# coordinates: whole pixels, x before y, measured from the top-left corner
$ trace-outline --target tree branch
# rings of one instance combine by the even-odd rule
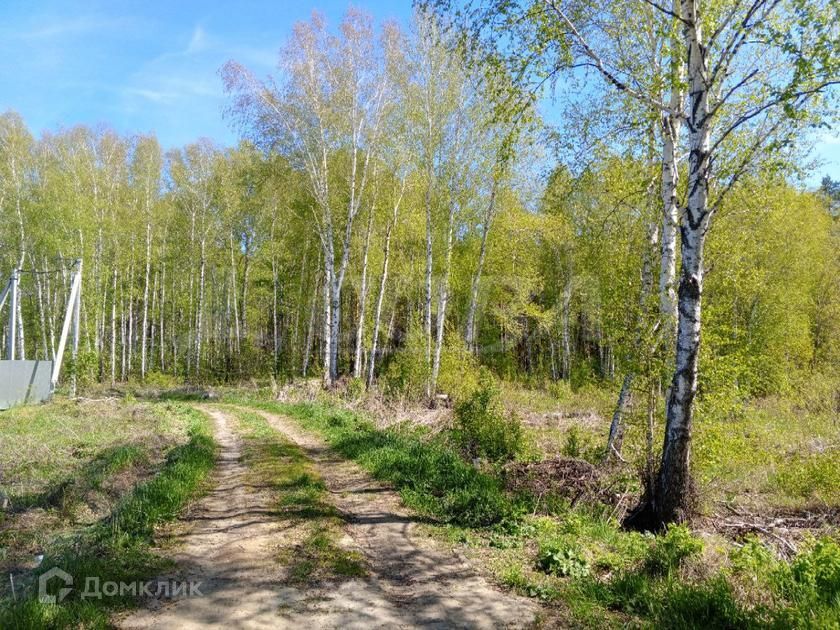
[[[581,46],[584,52],[593,62],[594,67],[604,76],[606,80],[620,91],[625,92],[634,98],[658,110],[667,112],[673,115],[679,115],[672,111],[669,106],[647,95],[642,93],[628,85],[612,73],[605,65],[602,60],[590,46],[574,24],[558,6],[554,0],[544,0],[560,19],[565,23]]]

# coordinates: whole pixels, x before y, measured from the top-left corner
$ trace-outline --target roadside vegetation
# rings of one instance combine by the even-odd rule
[[[675,525],[656,535],[623,530],[614,495],[640,492],[638,476],[626,467],[617,466],[598,476],[598,483],[621,489],[609,499],[595,492],[571,501],[561,482],[555,495],[535,495],[526,484],[511,484],[511,466],[542,461],[540,441],[546,442],[545,429],[522,426],[507,437],[520,446],[497,457],[476,457],[477,452],[500,454],[498,435],[491,431],[480,436],[464,431],[474,413],[485,426],[515,422],[499,403],[499,387],[484,382],[466,402],[457,405],[448,427],[425,428],[406,422],[384,426],[365,413],[350,410],[340,396],[322,396],[315,402],[281,403],[231,390],[226,398],[291,417],[326,440],[336,452],[355,461],[400,492],[406,504],[426,517],[428,534],[459,547],[500,584],[545,603],[550,619],[579,626],[610,627],[628,624],[659,627],[834,628],[840,621],[840,546],[830,524],[816,520],[800,532],[774,528],[783,538],[750,528],[718,530],[711,515],[718,508],[724,517],[733,517],[725,507],[732,485],[707,498],[706,515],[691,527]],[[757,461],[752,453],[763,446],[760,433],[753,445],[720,451],[716,459],[697,458],[698,475],[720,475],[722,461],[732,473],[729,484],[750,483],[762,490],[753,507],[758,515],[805,502],[784,483],[776,482],[775,459]],[[551,433],[551,443],[565,461],[601,460],[602,450],[586,447],[589,437],[572,423]],[[740,421],[747,436],[767,422],[762,409],[747,409]],[[828,478],[820,488],[832,492],[837,486]],[[531,395],[520,389],[516,396],[526,398]],[[607,423],[602,417],[598,428],[605,431]],[[711,433],[721,419],[705,428]],[[735,520],[750,521],[744,514]]]
[[[188,501],[195,497],[214,464],[215,450],[207,417],[193,408],[175,403],[140,403],[130,400],[121,402],[60,401],[41,406],[16,409],[4,413],[0,431],[4,447],[19,448],[31,439],[27,459],[7,460],[8,450],[3,455],[4,484],[11,507],[4,512],[0,528],[5,574],[13,574],[0,601],[0,628],[33,628],[108,627],[109,611],[133,604],[137,597],[124,593],[98,598],[82,598],[87,576],[99,578],[97,583],[151,580],[168,562],[153,550],[154,528],[175,518]],[[57,566],[74,577],[73,589],[63,600],[51,605],[38,601],[37,577]],[[54,578],[48,585],[48,594],[56,595],[64,585]],[[16,591],[10,592],[13,579]]]

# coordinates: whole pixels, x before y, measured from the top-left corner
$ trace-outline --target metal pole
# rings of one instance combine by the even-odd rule
[[[70,290],[70,294],[68,297],[64,320],[62,326],[60,339],[53,366],[52,383],[53,389],[57,383],[61,367],[68,334],[71,322],[76,319],[77,309],[77,300],[80,289],[81,279],[80,270],[76,270],[72,275]],[[76,338],[74,332],[74,344]]]
[[[76,260],[77,268],[78,273],[76,298],[73,306],[74,310],[73,315],[73,338],[72,355],[74,367],[71,384],[71,396],[76,397],[77,378],[78,366],[77,362],[80,332],[80,317],[81,301],[82,279],[82,259]]]
[[[18,300],[18,277],[19,271],[17,268],[12,271],[12,275],[10,281],[10,304],[9,323],[7,347],[7,360],[14,360],[15,356],[17,313],[18,308],[17,304]]]

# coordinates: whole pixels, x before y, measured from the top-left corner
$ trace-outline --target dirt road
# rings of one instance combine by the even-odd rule
[[[289,525],[273,514],[272,495],[267,489],[254,486],[242,458],[242,443],[233,429],[235,422],[228,411],[206,407],[214,422],[220,456],[211,491],[190,509],[169,541],[176,544],[173,556],[177,569],[169,578],[200,582],[203,596],[150,602],[146,608],[114,621],[122,628],[199,628],[225,626],[229,628],[482,628],[531,627],[537,611],[533,601],[501,592],[475,573],[463,558],[417,534],[411,515],[402,508],[397,494],[373,481],[367,473],[329,450],[318,438],[300,429],[292,420],[278,415],[261,412],[270,425],[300,447],[312,461],[325,482],[332,501],[345,520],[343,546],[362,552],[370,569],[369,576],[328,582],[299,588],[288,585],[283,568],[270,551]]]

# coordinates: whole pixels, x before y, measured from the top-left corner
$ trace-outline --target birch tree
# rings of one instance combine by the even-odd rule
[[[341,314],[341,296],[351,252],[355,223],[367,193],[372,162],[381,139],[382,120],[386,113],[390,86],[388,64],[398,45],[399,34],[394,26],[385,26],[379,39],[375,39],[370,16],[351,10],[342,22],[339,36],[330,34],[322,18],[316,15],[311,22],[297,24],[291,40],[281,55],[280,69],[285,73],[282,85],[258,82],[241,65],[231,62],[225,67],[224,75],[228,91],[236,95],[235,112],[245,125],[250,125],[259,143],[270,143],[287,153],[292,161],[307,173],[311,195],[315,202],[312,216],[322,248],[328,299],[325,303],[325,322],[329,321],[329,335],[325,341],[325,385],[330,386],[338,376]]]

